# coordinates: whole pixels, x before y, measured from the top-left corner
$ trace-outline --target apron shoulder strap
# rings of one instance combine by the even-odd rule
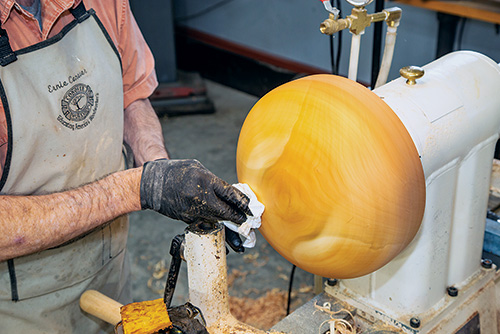
[[[7,32],[6,30],[0,27],[0,64],[1,66],[5,66],[17,60],[17,57],[11,47],[10,44]]]
[[[17,56],[11,48],[7,32],[6,30],[0,27],[0,66],[5,66],[17,60]],[[73,9],[70,9],[70,11],[77,21],[81,22],[89,15],[82,0],[79,5]]]
[[[69,10],[78,22],[80,22],[82,21],[89,15],[82,0],[77,7],[70,9]]]

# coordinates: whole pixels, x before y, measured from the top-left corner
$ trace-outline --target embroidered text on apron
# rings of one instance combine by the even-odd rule
[[[5,36],[0,37],[0,95],[6,112],[9,134],[9,145],[6,163],[0,185],[0,194],[36,195],[73,188],[98,179],[123,168],[122,148],[123,132],[123,93],[120,61],[117,50],[93,10],[86,12],[82,2],[72,13],[77,18],[54,37],[16,52],[6,51]],[[81,311],[77,301],[85,289],[97,289],[113,298],[119,298],[124,286],[128,268],[124,259],[128,225],[127,217],[121,217],[77,240],[56,248],[0,263],[0,333],[97,333],[108,326]]]

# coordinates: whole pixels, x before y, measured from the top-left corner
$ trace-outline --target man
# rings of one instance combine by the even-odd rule
[[[78,305],[79,296],[87,289],[96,289],[115,299],[123,298],[127,268],[124,260],[128,225],[125,213],[143,209],[152,209],[173,218],[190,223],[200,219],[227,220],[242,223],[250,213],[246,196],[215,176],[195,160],[168,160],[159,122],[147,98],[157,85],[152,56],[139,31],[126,0],[64,0],[52,1],[26,0],[1,0],[0,24],[4,30],[0,34],[0,180],[0,333],[96,333],[105,328],[101,322],[82,313]],[[132,148],[137,168],[125,170],[122,148],[122,139]]]

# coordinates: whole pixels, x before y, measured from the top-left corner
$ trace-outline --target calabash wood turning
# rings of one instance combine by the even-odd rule
[[[358,277],[375,271],[390,261],[408,245],[418,231],[423,216],[425,203],[425,179],[418,153],[412,140],[403,124],[390,108],[376,94],[348,79],[331,75],[314,75],[287,83],[275,89],[258,101],[249,114],[241,130],[237,152],[237,170],[239,182],[248,183],[266,208],[262,220],[261,232],[268,241],[282,256],[302,269],[324,277],[341,278]]]

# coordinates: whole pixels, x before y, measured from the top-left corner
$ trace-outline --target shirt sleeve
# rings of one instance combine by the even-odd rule
[[[153,92],[158,84],[154,66],[154,58],[132,14],[128,0],[120,0],[121,10],[118,30],[117,43],[117,47],[121,57],[123,73],[124,108],[128,107],[135,100],[148,98]]]

